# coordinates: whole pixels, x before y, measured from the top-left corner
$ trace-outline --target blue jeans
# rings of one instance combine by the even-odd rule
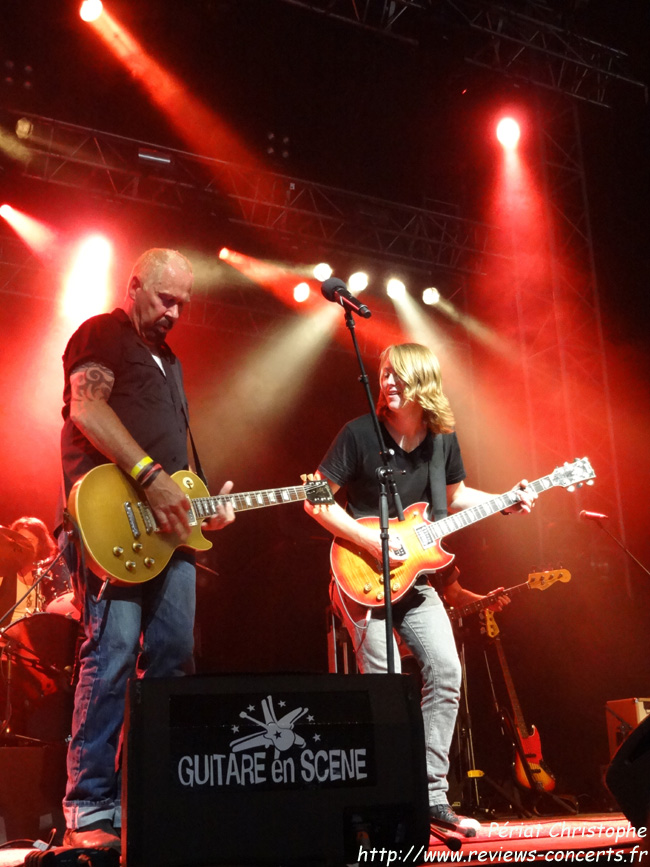
[[[150,677],[176,676],[193,672],[193,631],[195,608],[195,566],[176,554],[163,572],[151,581],[128,587],[109,585],[99,603],[96,598],[101,584],[92,573],[86,581],[74,578],[75,592],[83,607],[84,640],[80,650],[80,665],[67,763],[68,780],[63,807],[67,828],[79,828],[105,818],[117,827],[121,826],[120,788],[121,778],[119,766],[127,680],[136,675]]]
[[[414,586],[399,603],[393,606],[393,629],[412,653],[420,668],[422,680],[422,712],[424,724],[429,801],[430,806],[447,803],[449,754],[459,704],[461,669],[451,624],[438,593],[423,579],[419,579]],[[350,600],[334,584],[332,592],[333,604],[342,618],[353,644],[359,670],[364,673],[382,673],[387,671],[385,613],[383,608],[368,609]],[[401,660],[394,637],[395,672],[401,672]]]

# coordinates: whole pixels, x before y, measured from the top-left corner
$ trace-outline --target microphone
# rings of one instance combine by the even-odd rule
[[[603,520],[608,520],[610,516],[600,513],[583,510],[579,512],[579,517],[585,520],[589,520],[599,522]]]
[[[322,294],[327,300],[341,304],[342,307],[364,318],[370,318],[371,312],[367,306],[361,303],[352,295],[343,281],[337,278],[330,278],[322,284],[321,289]]]

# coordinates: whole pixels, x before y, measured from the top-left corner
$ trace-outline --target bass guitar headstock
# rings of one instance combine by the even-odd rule
[[[530,573],[527,582],[531,589],[545,590],[555,582],[560,581],[565,583],[571,580],[571,575],[569,571],[564,569]]]

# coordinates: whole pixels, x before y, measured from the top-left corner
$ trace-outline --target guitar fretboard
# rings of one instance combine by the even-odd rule
[[[192,506],[196,515],[201,518],[209,518],[217,513],[218,506],[231,503],[234,511],[238,512],[281,504],[294,502],[307,499],[307,485],[271,489],[249,492],[196,498],[192,500]]]
[[[416,528],[418,538],[423,548],[430,547],[443,537],[503,510],[519,502],[517,491],[510,491],[432,523],[424,523]],[[533,482],[529,483],[528,487],[538,493],[551,488],[555,485],[550,474]]]
[[[530,588],[529,582],[525,582],[514,586],[503,591],[490,594],[483,598],[467,604],[458,609],[454,608],[448,612],[451,620],[455,622],[464,617],[478,612],[488,607],[498,599],[504,597],[510,598],[518,592]]]

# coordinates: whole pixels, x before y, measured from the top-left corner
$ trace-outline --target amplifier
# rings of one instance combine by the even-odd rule
[[[132,680],[128,691],[124,741],[122,841],[125,867],[189,867],[224,864],[341,864],[358,862],[360,845],[409,852],[427,851],[429,836],[428,805],[423,726],[418,698],[408,677],[400,675],[295,675],[238,675]]]
[[[650,698],[630,698],[606,702],[606,719],[609,747],[610,761],[625,738],[650,714]]]

